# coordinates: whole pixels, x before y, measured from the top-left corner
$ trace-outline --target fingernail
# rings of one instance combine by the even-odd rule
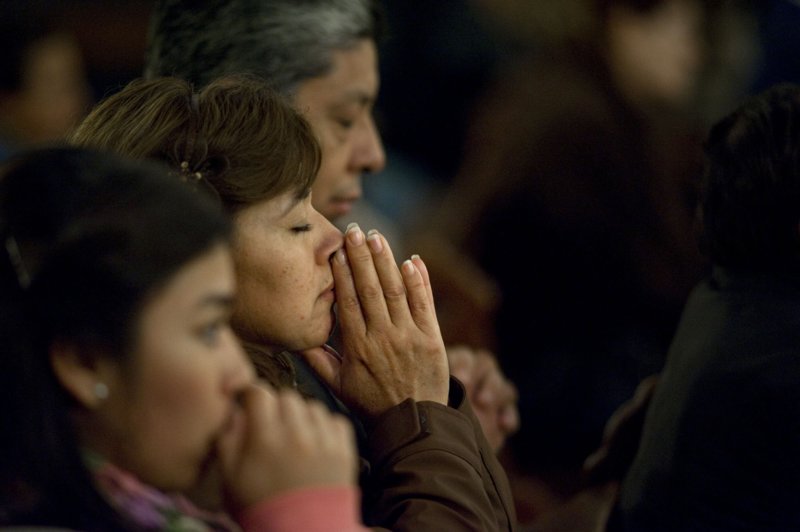
[[[367,237],[367,241],[373,253],[379,253],[383,250],[383,245],[382,240],[380,234],[374,229],[369,232]]]
[[[413,254],[411,257],[412,260],[421,260],[420,257],[421,256],[417,254]]]
[[[343,249],[341,248],[336,252],[335,256],[336,260],[342,265],[346,265],[347,263],[347,258],[345,253]]]
[[[402,263],[402,268],[404,272],[404,273],[408,275],[412,275],[414,272],[416,268],[412,261],[408,259]]]
[[[364,240],[364,235],[357,223],[353,222],[347,226],[346,232],[351,243],[355,245],[361,245]]]

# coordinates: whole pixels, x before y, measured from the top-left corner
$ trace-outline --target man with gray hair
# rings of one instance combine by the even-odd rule
[[[377,172],[385,166],[385,153],[371,112],[379,90],[377,44],[384,35],[384,23],[379,3],[373,0],[234,0],[210,0],[197,7],[194,2],[182,0],[166,0],[156,2],[150,28],[145,77],[176,76],[202,86],[221,75],[248,73],[268,81],[272,87],[287,96],[312,125],[322,148],[322,164],[313,189],[312,202],[315,208],[331,221],[348,213],[362,194],[361,174]]]
[[[200,6],[189,0],[157,0],[151,22],[145,77],[174,76],[186,79],[200,87],[223,75],[247,73],[262,78],[287,97],[307,119],[319,140],[322,153],[320,170],[312,189],[312,205],[330,220],[346,215],[361,196],[361,175],[383,169],[385,153],[371,113],[379,90],[377,45],[384,33],[381,6],[377,0],[208,0]],[[483,435],[460,385],[451,381],[449,407],[424,409],[428,413],[420,416],[404,402],[388,412],[359,445],[368,467],[362,469],[361,483],[365,524],[398,530],[512,530],[517,522],[506,476]],[[312,391],[311,395],[326,400],[330,393],[315,388],[308,373],[301,360],[296,360],[299,386]],[[494,373],[486,369],[482,380],[499,379],[496,364]]]

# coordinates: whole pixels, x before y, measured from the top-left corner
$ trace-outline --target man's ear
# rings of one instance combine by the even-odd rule
[[[96,409],[102,404],[109,394],[109,366],[96,356],[87,356],[84,350],[74,343],[56,339],[51,346],[49,354],[50,362],[57,379],[76,401],[88,409]]]

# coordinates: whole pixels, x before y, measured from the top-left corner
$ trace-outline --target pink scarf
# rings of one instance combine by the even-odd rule
[[[93,475],[98,488],[112,506],[133,524],[145,530],[154,530],[176,532],[229,532],[242,530],[230,518],[223,514],[204,511],[196,507],[186,498],[178,494],[167,495],[139,481],[136,477],[94,454],[86,453],[85,459]]]

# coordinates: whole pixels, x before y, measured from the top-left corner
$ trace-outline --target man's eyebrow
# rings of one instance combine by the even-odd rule
[[[347,91],[342,98],[341,103],[357,103],[362,106],[366,105],[370,105],[375,102],[375,96],[369,92],[361,89],[352,89],[354,90]]]

